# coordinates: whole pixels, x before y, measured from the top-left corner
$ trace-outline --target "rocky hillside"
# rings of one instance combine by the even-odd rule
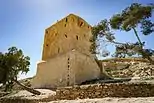
[[[103,65],[105,70],[110,76],[115,77],[120,77],[124,78],[122,77],[128,78],[137,77],[141,77],[141,78],[154,76],[154,65],[151,64],[146,61],[147,60],[141,59],[142,60],[138,59],[130,59],[126,58],[128,59],[114,60],[115,61],[111,60],[105,61],[105,62],[103,61],[102,65]]]

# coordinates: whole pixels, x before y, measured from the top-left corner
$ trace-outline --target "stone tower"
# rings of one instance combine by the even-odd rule
[[[32,87],[37,88],[53,88],[63,86],[67,86],[77,84],[79,84],[88,80],[96,79],[100,77],[100,69],[91,54],[89,50],[91,44],[90,41],[89,41],[92,35],[91,32],[91,26],[85,21],[81,18],[73,14],[71,14],[59,21],[55,24],[45,30],[45,35],[44,40],[42,57],[42,61],[37,64],[37,71],[36,75],[32,81]]]
[[[91,53],[89,51],[90,43],[89,41],[91,36],[91,27],[86,21],[79,17],[73,14],[71,14],[69,15],[55,24],[45,30],[45,36],[44,40],[43,51],[42,60],[46,60],[53,57],[54,56],[58,54],[65,53],[69,51],[74,49],[79,51],[80,52],[84,53],[88,55]]]

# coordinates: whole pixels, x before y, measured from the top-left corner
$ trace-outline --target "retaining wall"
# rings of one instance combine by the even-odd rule
[[[140,84],[128,83],[113,83],[111,84],[101,84],[89,85],[79,86],[63,88],[59,88],[56,92],[56,98],[59,99],[69,99],[67,100],[79,98],[81,99],[86,98],[96,98],[113,97],[149,97],[154,96],[154,84],[138,83]]]
[[[37,99],[28,99],[16,97],[14,98],[0,98],[0,103],[33,103],[46,102],[57,100],[70,100],[79,99],[92,98],[90,99],[96,98],[113,97],[148,97],[153,97],[154,95],[154,84],[140,83],[109,83],[107,84],[100,84],[86,85],[70,87],[58,88],[56,91],[56,95],[51,96],[47,98]]]

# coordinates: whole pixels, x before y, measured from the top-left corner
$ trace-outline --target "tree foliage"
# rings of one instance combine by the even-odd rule
[[[133,28],[137,27],[140,23],[142,27],[146,26],[148,27],[147,31],[149,29],[151,32],[148,33],[151,33],[153,30],[152,31],[153,23],[149,20],[148,20],[152,15],[152,11],[153,7],[150,5],[146,5],[146,6],[136,3],[134,3],[132,4],[123,10],[122,11],[122,12],[113,16],[110,20],[110,24],[113,29],[118,29],[122,30],[129,31]],[[147,35],[146,32],[145,35]]]
[[[33,89],[29,88],[25,86],[19,82],[18,81],[17,79],[20,73],[27,73],[29,70],[30,62],[30,58],[28,56],[24,56],[24,55],[21,49],[17,49],[16,47],[12,47],[8,49],[8,52],[4,53],[0,52],[0,83],[2,83],[5,87],[5,91],[13,90],[12,89],[12,87],[14,82],[21,86],[28,91],[34,94],[38,94],[39,96],[40,92]]]
[[[120,50],[123,50],[122,54],[128,54],[130,56],[138,54],[144,56],[142,57],[150,59],[151,62],[152,60],[148,57],[152,55],[153,50],[147,49],[142,48],[144,47],[145,42],[142,42],[136,29],[137,29],[138,26],[141,30],[141,33],[144,35],[148,35],[154,32],[154,23],[149,19],[151,18],[154,7],[153,5],[142,5],[137,3],[133,3],[133,4],[129,6],[125,9],[119,14],[114,15],[110,20],[110,24],[112,29],[114,29],[123,30],[127,32],[128,31],[133,30],[135,35],[137,39],[137,42],[135,43],[126,43],[121,45],[117,45],[116,48],[116,56],[118,56]],[[120,49],[119,48],[120,46]]]
[[[99,43],[98,43],[101,38],[104,37],[109,40],[112,41],[115,39],[115,38],[110,30],[109,24],[107,20],[108,19],[105,19],[103,20],[92,28],[92,35],[93,35],[91,39],[90,38],[90,42],[92,42],[92,44],[90,48],[91,53],[94,54],[98,54],[97,50],[95,49],[98,48],[99,45],[100,47]]]
[[[154,7],[154,5],[152,4],[148,5],[144,5],[136,3],[134,3],[129,6],[125,8],[122,12],[114,15],[108,20],[107,19],[103,20],[97,25],[93,27],[92,33],[95,41],[96,41],[101,38],[104,38],[105,41],[110,43],[114,44],[116,48],[116,52],[113,55],[113,56],[118,57],[123,57],[136,55],[140,55],[144,58],[148,59],[148,60],[152,61],[150,57],[150,56],[154,54],[154,50],[150,49],[144,49],[145,43],[146,42],[142,42],[136,29],[142,30],[140,32],[144,35],[148,35],[154,32],[154,24],[151,20],[152,14]],[[134,33],[137,39],[137,42],[131,43],[132,42],[128,42],[120,43],[122,42],[117,42],[115,36],[113,32],[114,30],[118,30],[127,32],[133,30]],[[94,49],[96,52],[97,48],[97,44],[96,47]],[[92,42],[94,42],[93,40]]]
[[[110,20],[110,24],[112,28],[112,29],[116,29],[120,30],[129,31],[133,29],[136,36],[141,46],[142,44],[142,43],[139,37],[135,28],[139,26],[140,24],[141,32],[145,35],[151,34],[154,30],[154,22],[153,24],[151,20],[149,20],[152,15],[152,13],[153,5],[147,5],[145,6],[137,3],[133,3],[133,4],[129,6],[120,13],[113,16]]]
[[[1,75],[0,82],[1,83],[6,86],[6,90],[11,89],[13,82],[13,80],[17,80],[19,73],[27,73],[29,70],[30,61],[29,63],[30,58],[28,56],[24,56],[22,50],[19,49],[19,51],[16,47],[12,47],[8,49],[8,52],[4,53],[0,53],[0,72],[1,70],[0,75]]]

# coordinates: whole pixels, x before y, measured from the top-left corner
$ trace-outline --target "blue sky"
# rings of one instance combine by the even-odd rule
[[[0,0],[0,50],[1,52],[5,52],[9,47],[14,46],[15,46],[23,50],[25,55],[26,55],[30,56],[31,60],[30,72],[25,76],[22,76],[22,78],[31,76],[35,75],[36,71],[36,66],[37,62],[41,60],[43,42],[44,36],[44,29],[50,26],[57,21],[71,13],[78,15],[84,19],[90,24],[92,25],[96,24],[101,20],[106,18],[110,18],[113,14],[118,13],[123,9],[129,5],[134,2],[143,3],[141,4],[153,3],[154,1],[154,0]],[[117,40],[122,41],[132,41],[136,40],[136,39],[132,33],[130,32],[126,34],[125,32],[117,32]],[[149,37],[141,36],[141,39],[147,41],[148,41],[146,46],[154,49],[154,44],[153,46],[154,35],[147,36]],[[110,48],[108,49],[112,50],[114,49]]]

